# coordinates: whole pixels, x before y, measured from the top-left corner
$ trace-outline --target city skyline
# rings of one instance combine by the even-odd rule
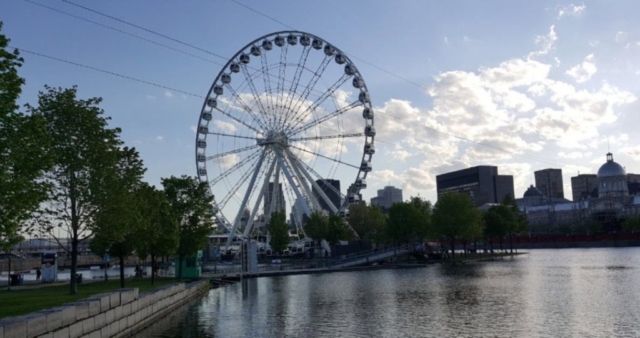
[[[245,4],[299,29],[320,35],[353,55],[392,72],[392,76],[356,59],[356,63],[366,78],[376,109],[377,151],[362,199],[369,200],[377,190],[390,183],[403,189],[406,196],[419,195],[435,202],[435,175],[481,164],[499,165],[502,174],[514,175],[515,196],[521,196],[534,179],[533,171],[553,167],[562,169],[565,197],[571,196],[570,176],[596,172],[609,146],[629,172],[639,172],[637,136],[632,128],[636,120],[639,67],[636,61],[640,52],[640,31],[634,26],[632,13],[637,12],[637,2],[620,2],[616,8],[595,2],[578,3],[562,2],[508,6],[498,11],[502,4],[470,5],[462,11],[453,11],[454,4],[403,4],[395,6],[381,2],[344,4],[348,8],[361,10],[368,19],[345,35],[344,29],[352,26],[347,18],[336,17],[330,28],[322,18],[331,17],[335,7],[287,2],[270,6],[249,0]],[[21,103],[34,103],[35,95],[45,82],[54,86],[79,85],[81,96],[103,96],[106,114],[113,117],[112,123],[123,128],[123,139],[137,147],[149,168],[145,178],[155,185],[163,175],[195,174],[192,128],[196,123],[202,99],[147,86],[23,53],[26,62],[20,73],[27,79]],[[181,55],[25,2],[1,3],[2,11],[16,14],[3,19],[5,31],[14,46],[89,65],[203,95],[221,66],[194,61]],[[230,57],[243,44],[263,34],[288,28],[230,2],[217,4],[207,11],[188,5],[165,4],[154,6],[142,2],[115,6],[97,3],[89,6]],[[109,25],[117,24],[64,3],[59,9]],[[484,21],[520,24],[507,31],[474,22],[476,5]],[[455,13],[470,23],[452,27],[445,24],[454,17],[446,13]],[[199,17],[205,13],[214,15],[215,27],[206,26]],[[260,24],[239,27],[233,23],[248,18]],[[304,11],[317,14],[304,20],[291,14]],[[390,31],[380,33],[371,22],[382,22]],[[358,146],[348,147],[349,157],[358,152]],[[414,30],[406,30],[403,21],[416,25]],[[348,186],[351,178],[335,177]],[[174,13],[165,23],[161,13]],[[385,48],[378,40],[393,44],[393,48]],[[71,44],[85,46],[80,54]],[[420,86],[397,79],[396,74]],[[418,13],[427,13],[427,21]]]

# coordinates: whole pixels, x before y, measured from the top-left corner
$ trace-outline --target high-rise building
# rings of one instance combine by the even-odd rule
[[[562,173],[562,169],[545,169],[534,172],[536,188],[547,198],[564,198],[564,193]]]
[[[316,182],[320,188],[326,195],[334,206],[339,209],[341,205],[340,184],[340,180],[328,179],[318,180]],[[326,211],[331,214],[334,212],[332,210],[326,202],[320,195],[318,191],[314,186],[312,189],[312,193],[318,201],[322,209]]]
[[[509,175],[498,175],[498,168],[495,166],[477,166],[474,167],[442,174],[436,176],[437,188],[438,196],[450,192],[468,194],[476,206],[479,207],[487,203],[501,203],[508,194],[515,199],[513,180],[513,176]]]
[[[578,201],[595,197],[597,197],[596,191],[597,187],[597,175],[593,174],[580,174],[577,176],[571,177],[572,197],[574,201]]]
[[[384,210],[388,210],[394,203],[398,203],[403,201],[402,190],[391,186],[385,186],[383,189],[377,190],[377,197],[371,198],[371,204],[376,205],[380,207]]]
[[[627,179],[628,183],[640,182],[640,174],[627,173]]]
[[[286,212],[286,208],[285,197],[283,192],[282,183],[278,183],[278,189],[274,192],[276,193],[274,209],[273,208],[272,212],[279,211]],[[269,214],[269,210],[271,206],[271,202],[274,191],[274,186],[275,186],[274,182],[269,182],[269,186],[267,194],[263,197],[264,203],[264,213],[265,215]]]

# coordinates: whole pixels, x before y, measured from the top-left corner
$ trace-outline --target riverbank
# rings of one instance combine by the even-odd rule
[[[11,316],[17,316],[76,301],[80,299],[89,297],[93,295],[116,290],[120,288],[120,280],[111,280],[107,282],[99,281],[78,285],[78,293],[74,295],[69,295],[69,284],[67,283],[28,285],[12,287],[12,291],[4,290],[0,291],[0,301],[3,305],[0,309],[0,319]],[[169,284],[176,283],[175,278],[156,278],[155,285],[151,285],[151,279],[129,279],[125,281],[126,288],[138,288],[139,292],[144,292],[159,288]]]

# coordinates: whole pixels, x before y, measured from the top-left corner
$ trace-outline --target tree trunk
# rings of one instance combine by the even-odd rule
[[[510,253],[513,254],[513,235],[514,234],[510,233]]]
[[[467,243],[465,239],[462,243],[463,245],[463,256],[467,256]]]
[[[151,284],[154,285],[155,280],[156,266],[155,259],[155,255],[153,254],[151,254]]]
[[[8,253],[8,284],[7,284],[9,292],[11,289],[11,262],[12,264],[11,255],[11,251],[9,248]]]
[[[184,256],[180,255],[178,257],[178,271],[177,278],[179,281],[182,280],[182,265],[183,257]]]
[[[77,272],[78,248],[78,237],[75,229],[73,232],[72,242],[71,259],[70,283],[70,294],[77,294],[77,280],[76,276]]]
[[[120,286],[121,288],[125,288],[124,271],[124,256],[119,255],[120,269]]]
[[[452,260],[456,259],[455,258],[455,238],[452,237],[450,240],[450,243],[452,255]]]
[[[503,243],[503,237],[499,237],[499,241],[500,249],[504,254]]]
[[[491,255],[494,255],[493,242],[493,240],[491,239],[489,239],[490,251]]]

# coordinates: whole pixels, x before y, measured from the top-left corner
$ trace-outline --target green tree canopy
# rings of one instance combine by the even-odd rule
[[[179,226],[179,243],[176,252],[180,262],[186,257],[194,255],[205,247],[207,240],[207,236],[211,234],[213,230],[214,215],[212,205],[213,197],[209,195],[206,183],[202,183],[196,178],[187,176],[183,176],[179,178],[172,176],[171,178],[162,178],[162,184],[173,214]],[[177,274],[178,279],[182,279],[182,263]]]
[[[353,234],[343,218],[337,215],[332,215],[328,217],[327,226],[326,241],[330,244],[336,245],[342,240],[349,240],[353,238]]]
[[[99,106],[102,98],[77,99],[77,87],[66,89],[45,86],[46,90],[38,95],[38,107],[27,106],[32,115],[42,118],[46,124],[46,131],[50,141],[49,153],[53,159],[53,167],[45,173],[45,178],[51,185],[45,209],[37,220],[38,229],[58,240],[53,230],[57,227],[62,229],[65,236],[71,239],[71,249],[61,246],[65,250],[69,251],[71,258],[71,276],[70,288],[72,295],[77,292],[76,278],[78,247],[80,242],[92,237],[93,222],[108,189],[105,180],[118,162],[118,150],[122,143],[119,138],[120,128],[109,128],[108,124],[109,118],[103,116],[104,112]]]
[[[318,243],[322,240],[327,238],[328,228],[328,217],[319,211],[312,211],[312,213],[304,228],[305,234]]]
[[[384,230],[386,218],[379,207],[372,205],[367,206],[365,203],[351,204],[349,210],[349,217],[348,221],[352,229],[358,234],[360,239],[365,240],[378,239],[379,236]]]
[[[626,219],[622,224],[622,229],[628,231],[640,231],[640,217],[636,216],[631,216]]]
[[[268,223],[267,228],[269,232],[270,238],[269,244],[273,252],[281,252],[286,249],[289,243],[289,236],[285,213],[281,211],[277,211],[272,213]]]
[[[479,212],[474,205],[469,196],[463,194],[447,193],[440,196],[433,210],[432,221],[435,234],[446,239],[450,242],[452,254],[455,258],[455,240],[472,237],[474,231],[482,228],[477,225],[481,220]]]
[[[19,112],[17,101],[21,93],[22,85],[26,82],[18,75],[18,68],[22,66],[23,60],[20,56],[18,50],[11,51],[7,50],[9,39],[0,33],[0,250],[7,252],[22,240],[21,232],[26,221],[32,217],[33,213],[46,198],[48,185],[43,179],[44,170],[51,166],[51,158],[47,153],[48,141],[44,124],[41,118],[30,115],[25,115]],[[3,25],[0,21],[0,32]]]
[[[433,231],[431,224],[431,216],[432,210],[431,203],[418,197],[412,197],[409,201],[405,202],[395,203],[390,208],[387,222],[386,231],[387,236],[390,241],[398,243],[407,243],[413,240],[422,240],[432,235]]]

